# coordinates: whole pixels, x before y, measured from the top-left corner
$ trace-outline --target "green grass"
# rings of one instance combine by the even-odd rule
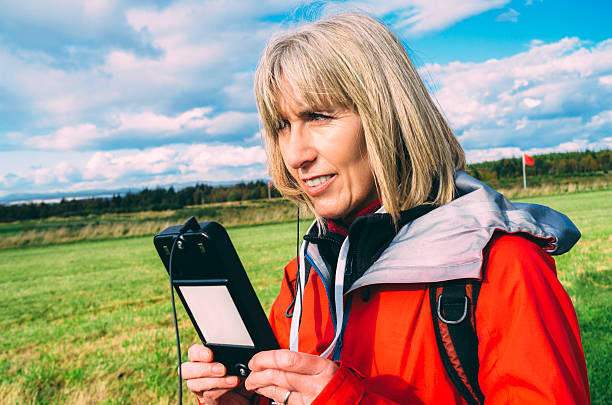
[[[151,236],[5,249],[0,250],[0,349],[0,403],[5,404],[79,404],[174,403],[176,399],[176,354],[167,276],[153,247]],[[549,205],[567,214],[581,229],[583,238],[570,253],[557,259],[559,277],[567,289],[575,304],[581,328],[594,404],[612,403],[610,388],[612,301],[612,190],[578,194],[532,198],[520,200]],[[283,266],[295,255],[295,222],[230,228],[229,233],[264,306],[267,311],[279,289]],[[178,308],[183,351],[198,340],[183,310]],[[304,231],[309,221],[301,223]]]
[[[3,403],[103,403],[112,404],[135,403],[170,403],[176,395],[176,358],[167,275],[153,247],[151,236],[101,241],[90,241],[48,246],[0,250],[0,306],[2,310],[0,344],[0,397]],[[261,226],[241,227],[229,230],[230,235],[264,306],[268,310],[278,292],[284,264],[295,254],[295,222]],[[183,347],[185,351],[197,339],[181,307],[179,311]]]
[[[256,200],[209,204],[197,206],[189,206],[178,210],[148,211],[133,213],[121,213],[83,216],[66,218],[55,217],[37,220],[29,220],[6,223],[0,222],[0,249],[17,247],[36,246],[96,239],[111,239],[126,237],[152,235],[168,226],[179,223],[191,216],[196,216],[200,221],[213,220],[223,223],[227,227],[284,222],[295,218],[296,205],[288,200],[278,198],[269,200]]]
[[[554,208],[569,216],[582,232],[582,238],[568,254],[556,258],[559,278],[567,290],[574,303],[579,321],[589,376],[593,404],[612,404],[612,377],[610,376],[612,359],[612,190],[605,191],[561,196],[536,197],[519,200],[523,202],[533,202]]]

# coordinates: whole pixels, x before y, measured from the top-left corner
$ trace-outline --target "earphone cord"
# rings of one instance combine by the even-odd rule
[[[172,272],[172,267],[174,256],[175,248],[181,236],[180,234],[174,241],[171,250],[169,261],[169,272],[170,284],[171,296],[173,315],[176,337],[177,346],[178,362],[178,373],[179,401],[179,405],[182,405],[182,378],[181,363],[182,365],[180,342],[179,331],[178,327],[176,310],[174,294]]]

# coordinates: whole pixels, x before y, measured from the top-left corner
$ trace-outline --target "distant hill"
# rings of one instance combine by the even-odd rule
[[[93,189],[81,191],[59,192],[33,193],[16,193],[5,195],[0,197],[0,205],[13,205],[35,203],[59,203],[62,199],[66,200],[96,198],[109,198],[116,195],[123,196],[129,192],[133,193],[137,193],[142,190],[126,187],[125,188],[103,189]],[[173,187],[178,190],[195,185],[191,182],[188,183],[160,185],[159,188],[166,188]],[[220,186],[230,186],[239,183],[238,181],[224,181],[220,182],[205,182],[212,187]]]

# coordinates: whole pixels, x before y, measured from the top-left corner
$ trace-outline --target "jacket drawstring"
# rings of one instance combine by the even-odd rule
[[[334,294],[336,313],[335,337],[329,346],[320,356],[328,359],[330,357],[342,331],[342,322],[344,314],[343,301],[344,276],[350,243],[348,236],[344,241],[341,248],[336,268]],[[301,318],[303,293],[305,286],[305,253],[308,242],[304,241],[301,246],[300,252],[298,258],[298,276],[299,281],[296,293],[296,298],[291,322],[290,337],[290,350],[294,351],[298,351],[299,340],[298,335]],[[316,221],[311,227],[315,225]]]

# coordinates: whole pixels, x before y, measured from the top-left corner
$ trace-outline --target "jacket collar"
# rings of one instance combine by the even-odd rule
[[[481,279],[482,253],[495,231],[499,230],[509,233],[523,232],[533,236],[551,254],[562,254],[571,248],[580,237],[580,232],[566,216],[549,208],[533,204],[511,203],[502,195],[463,172],[457,171],[455,177],[458,197],[450,203],[435,209],[431,206],[420,206],[402,213],[403,218],[400,230],[395,234],[389,214],[384,213],[384,206],[375,213],[358,218],[349,229],[349,240],[351,244],[353,264],[349,261],[345,283],[347,292],[366,285],[385,283],[425,283],[465,278]],[[328,259],[323,260],[318,247],[322,242],[339,247],[343,237],[335,237],[328,229],[320,230],[314,228],[305,238],[308,243],[307,252],[316,267],[325,266],[329,269],[335,269],[333,254],[327,253]]]
[[[327,229],[332,232],[339,234],[345,237],[349,234],[349,228],[351,224],[346,225],[341,222],[330,219],[326,219]],[[376,201],[360,211],[353,217],[352,222],[361,217],[369,214],[373,213],[381,207],[381,201],[379,197]]]
[[[345,289],[349,288],[379,257],[385,251],[396,235],[398,230],[408,223],[436,208],[434,204],[426,204],[401,212],[397,227],[393,222],[392,217],[382,209],[373,205],[369,207],[351,225],[347,232],[337,232],[337,224],[331,221],[326,222],[327,227],[320,229],[314,228],[303,238],[310,243],[316,245],[318,255],[314,254],[314,249],[309,249],[310,256],[320,256],[329,272],[329,279],[324,281],[331,282],[337,263],[340,248],[344,239],[348,236],[350,244],[348,256],[350,258],[345,273]],[[379,208],[377,212],[372,212],[375,208]]]

